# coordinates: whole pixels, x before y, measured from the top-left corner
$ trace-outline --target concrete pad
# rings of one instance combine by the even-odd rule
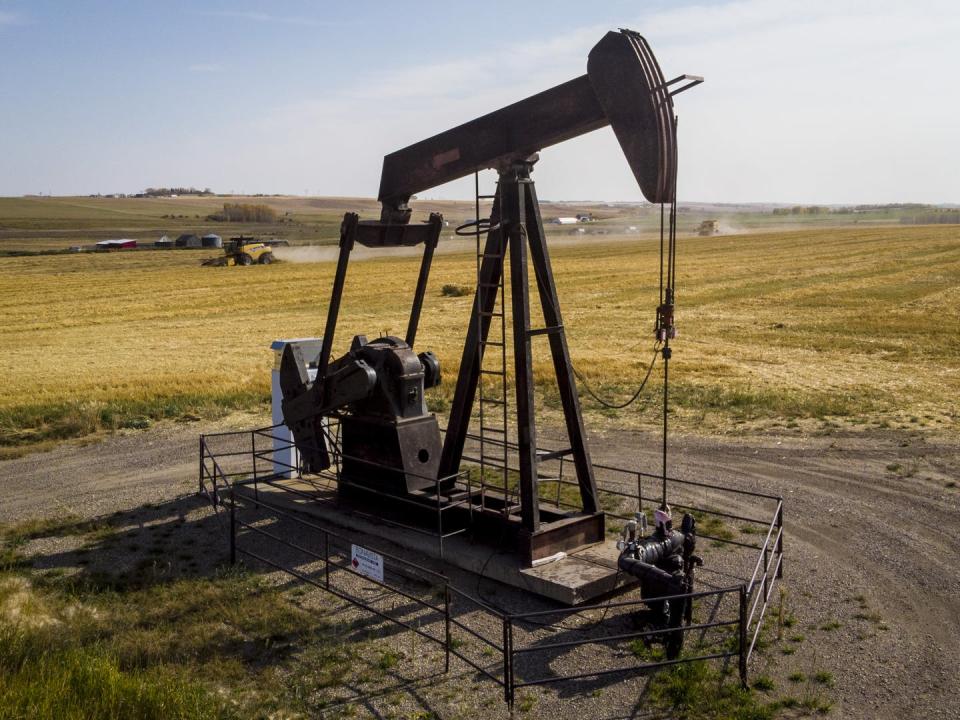
[[[287,511],[293,510],[320,521],[335,531],[339,528],[362,545],[366,536],[372,539],[373,548],[389,543],[421,556],[414,559],[421,563],[423,555],[464,570],[532,593],[571,606],[594,600],[617,589],[635,585],[637,579],[617,571],[618,552],[613,541],[609,540],[586,547],[556,560],[531,568],[522,568],[519,554],[471,540],[465,533],[443,538],[441,561],[438,536],[398,526],[363,512],[362,508],[337,495],[335,482],[316,483],[305,480],[273,480],[271,485],[257,484],[259,500]],[[238,493],[254,499],[254,487],[248,485],[238,487]]]

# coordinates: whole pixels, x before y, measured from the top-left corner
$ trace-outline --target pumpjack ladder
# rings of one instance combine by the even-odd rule
[[[441,463],[441,472],[459,463],[475,399],[478,405],[482,511],[493,512],[485,503],[494,486],[486,480],[498,477],[504,504],[496,509],[523,540],[519,543],[531,561],[568,547],[570,538],[578,537],[581,544],[603,540],[604,520],[598,506],[595,479],[587,445],[581,411],[535,190],[530,175],[536,155],[517,159],[501,167],[495,196],[482,196],[475,180],[477,283],[471,321],[464,348]],[[570,446],[554,453],[537,454],[532,352],[532,339],[543,336],[548,339]],[[583,510],[578,513],[560,513],[540,506],[538,463],[570,455],[576,474]],[[533,267],[545,327],[531,328],[528,268]],[[479,220],[481,198],[494,200],[489,219]],[[509,397],[514,394],[516,426],[510,429],[507,421]],[[514,363],[512,379],[506,367],[508,341],[512,347]],[[512,337],[507,340],[506,301],[510,300]],[[518,493],[511,492],[511,474],[515,469]],[[505,280],[509,254],[510,290],[507,294]],[[516,468],[510,468],[511,451],[516,452]],[[487,239],[481,248],[480,236],[485,230]],[[515,443],[510,442],[511,429],[516,433]]]
[[[479,173],[475,173],[475,200],[476,286],[497,294],[491,310],[485,312],[476,306],[482,293],[475,293],[474,315],[477,322],[477,334],[480,339],[477,344],[477,361],[480,371],[478,386],[478,417],[479,469],[481,492],[481,506],[486,502],[487,485],[496,477],[495,489],[503,493],[502,515],[508,516],[516,504],[510,488],[509,477],[508,380],[506,368],[506,298],[502,273],[496,282],[483,281],[483,261],[489,257],[480,243],[483,232],[493,227],[494,218],[481,219],[480,200],[498,200],[498,195],[480,195]],[[489,258],[503,266],[505,246],[501,245]],[[481,322],[484,317],[489,318],[488,332],[484,334]],[[495,352],[487,353],[487,348],[492,348]]]

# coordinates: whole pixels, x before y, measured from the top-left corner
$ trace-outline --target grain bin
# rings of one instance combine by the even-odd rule
[[[181,248],[198,248],[202,247],[201,239],[195,235],[191,234],[182,234],[177,239],[175,243],[176,247]]]

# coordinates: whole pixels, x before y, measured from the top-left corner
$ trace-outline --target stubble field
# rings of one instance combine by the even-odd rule
[[[924,428],[955,434],[960,418],[960,229],[949,226],[813,230],[681,239],[677,296],[679,333],[670,374],[674,424],[679,431],[728,433],[783,428],[797,432],[828,432],[835,426]],[[269,399],[270,342],[277,338],[321,335],[326,313],[334,262],[287,262],[248,268],[200,268],[200,258],[214,251],[47,255],[3,258],[0,267],[0,344],[4,349],[0,359],[0,443],[8,455],[36,444],[128,427],[143,427],[155,420],[259,407]],[[658,296],[659,239],[610,235],[555,242],[552,253],[568,341],[575,366],[601,394],[614,401],[630,395],[652,358],[652,320]],[[414,254],[363,258],[351,265],[334,350],[344,350],[354,334],[403,334],[419,261]],[[449,248],[435,259],[417,345],[438,353],[447,382],[432,394],[433,409],[443,412],[449,402],[473,295],[445,296],[443,286],[474,287],[475,259],[465,244],[445,240]],[[608,411],[586,398],[587,413],[596,424],[638,427],[654,424],[661,413],[658,366],[640,403],[620,412]],[[538,402],[548,415],[558,406],[545,343],[535,347]]]

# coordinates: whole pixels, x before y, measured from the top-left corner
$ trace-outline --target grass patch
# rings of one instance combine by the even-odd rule
[[[830,701],[815,695],[805,698],[801,704],[804,709],[810,712],[815,712],[822,715],[829,713],[832,708],[833,703]]]
[[[99,402],[66,402],[22,405],[0,409],[0,446],[12,447],[78,438],[123,429],[144,429],[157,420],[208,417],[218,417],[235,410],[249,410],[266,406],[269,402],[269,393],[261,390],[250,390],[207,395],[191,393],[187,394],[124,399],[115,399]]]
[[[876,411],[886,406],[884,395],[867,387],[856,388],[844,393],[837,393],[804,389],[741,386],[705,385],[681,379],[671,383],[671,402],[686,408],[718,411],[729,415],[736,420],[754,420],[764,418],[789,418],[786,428],[793,429],[799,427],[794,419],[820,418],[824,416],[851,417]]]
[[[691,514],[696,518],[696,529],[699,536],[711,537],[711,547],[720,547],[726,544],[722,541],[731,540],[735,539],[735,532],[727,523],[723,517],[708,512],[694,511]]]
[[[519,699],[517,706],[518,710],[522,713],[528,713],[533,709],[536,703],[536,697],[531,694],[524,694]]]
[[[163,668],[123,670],[116,656],[105,648],[67,645],[46,634],[23,631],[7,626],[0,628],[0,718],[112,719],[166,720],[171,717],[192,720],[239,717],[226,703],[200,685]]]
[[[21,574],[0,574],[0,717],[111,718],[196,718],[265,716],[277,708],[309,714],[335,689],[345,685],[364,688],[363,663],[354,662],[366,643],[341,637],[341,629],[327,623],[324,612],[301,610],[284,595],[243,572],[225,571],[212,577],[175,579],[166,564],[144,559],[132,572],[115,575],[82,574],[64,577],[49,573],[28,578]],[[398,658],[390,652],[380,654],[380,670],[388,669]]]
[[[759,676],[753,683],[754,689],[765,692],[773,691],[775,685],[772,679],[767,676]]]
[[[386,671],[395,667],[402,658],[402,654],[391,650],[386,650],[380,654],[380,656],[377,662],[377,667],[381,670]]]
[[[876,624],[880,624],[883,620],[881,615],[878,611],[862,610],[854,615],[855,619],[867,621]]]
[[[659,662],[665,659],[665,650],[661,644],[646,644],[641,637],[628,642],[628,648],[633,655],[639,659],[648,663]]]
[[[825,671],[819,671],[814,674],[813,678],[814,682],[827,687],[830,688],[834,687],[835,682],[832,673]]]
[[[719,670],[703,661],[695,661],[670,667],[652,676],[648,688],[648,694],[654,706],[667,712],[670,716],[684,720],[704,719],[709,720],[767,720],[773,717],[774,707],[764,702],[751,690],[743,689],[739,684],[724,679]]]

